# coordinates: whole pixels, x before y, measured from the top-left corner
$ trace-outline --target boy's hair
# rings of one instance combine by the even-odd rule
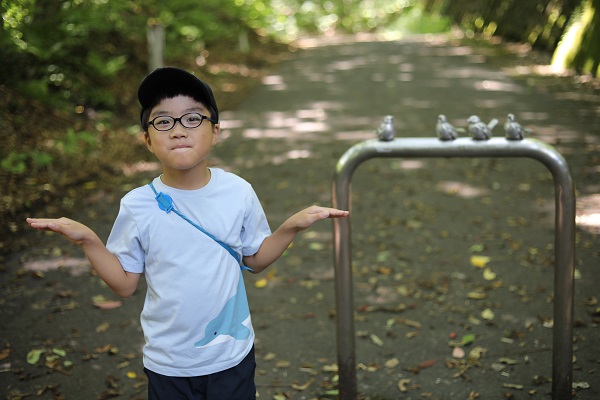
[[[175,97],[179,95],[186,95],[201,103],[207,108],[210,113],[210,117],[218,123],[219,117],[217,105],[212,91],[209,85],[192,74],[179,68],[171,67],[165,67],[157,69],[149,74],[141,83],[138,90],[138,99],[141,105],[140,120],[143,130],[147,133],[149,118],[152,109],[164,99]]]

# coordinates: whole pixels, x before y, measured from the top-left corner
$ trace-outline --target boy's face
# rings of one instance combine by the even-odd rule
[[[169,131],[158,131],[154,126],[150,125],[145,136],[147,147],[158,159],[162,165],[164,174],[179,173],[187,173],[196,170],[201,174],[205,172],[208,165],[208,157],[213,146],[217,143],[220,131],[219,123],[213,127],[210,121],[204,119],[199,127],[191,128],[186,128],[178,120]],[[158,116],[169,116],[173,118],[179,118],[185,114],[196,113],[210,117],[210,113],[204,105],[187,96],[180,95],[172,98],[165,99],[152,109],[149,119],[151,121]]]

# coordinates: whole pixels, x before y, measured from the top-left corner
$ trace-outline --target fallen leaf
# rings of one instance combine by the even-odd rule
[[[419,364],[419,368],[423,369],[428,368],[436,364],[437,360],[435,359],[430,359],[432,360],[427,360],[422,362]]]
[[[394,357],[394,358],[387,360],[384,364],[385,367],[388,368],[393,368],[399,365],[399,359]]]
[[[93,351],[96,353],[101,353],[118,354],[118,348],[110,344],[106,344],[108,345],[104,345],[103,347],[97,348]]]
[[[495,273],[488,267],[489,268],[485,268],[483,272],[483,278],[486,280],[490,281],[496,279],[496,273]]]
[[[380,365],[374,364],[365,365],[364,363],[360,363],[358,364],[357,365],[357,369],[370,372],[375,372],[379,370],[380,369]]]
[[[370,337],[371,341],[376,345],[380,347],[382,347],[384,344],[382,340],[376,335],[375,334],[371,334]]]
[[[291,362],[290,361],[280,360],[281,361],[277,361],[275,365],[278,368],[287,368],[291,366]]]
[[[481,252],[485,249],[484,248],[483,244],[473,244],[469,249],[469,251],[472,253],[476,253]]]
[[[572,388],[575,389],[589,389],[590,387],[589,383],[584,381],[580,382],[573,382],[572,384]]]
[[[377,269],[377,271],[379,274],[388,276],[392,274],[393,273],[393,269],[389,267],[381,266],[380,265]]]
[[[52,348],[52,352],[57,355],[61,357],[65,357],[66,355],[66,351],[62,349],[58,348]]]
[[[506,365],[505,364],[497,363],[492,363],[490,367],[491,367],[492,370],[496,372],[500,372],[506,369]]]
[[[408,385],[410,384],[411,380],[412,379],[400,379],[398,383],[398,387],[401,392],[407,392],[408,390]]]
[[[482,311],[481,316],[484,319],[489,321],[494,319],[495,318],[495,314],[494,313],[490,308],[486,308],[486,309]]]
[[[417,321],[410,320],[402,318],[398,318],[397,321],[402,324],[407,326],[419,329],[421,328],[421,323]]]
[[[386,321],[386,329],[390,329],[396,324],[396,320],[393,318],[391,318]]]
[[[480,346],[475,346],[469,353],[468,359],[475,360],[475,361],[480,359],[483,355],[483,354],[487,352],[487,349]]]
[[[410,367],[406,368],[406,370],[414,373],[414,374],[418,374],[422,370],[431,367],[436,364],[437,360],[435,359],[430,359],[432,360],[427,360],[422,362],[416,366],[414,367]]]
[[[126,376],[131,379],[136,379],[137,377],[137,376],[136,372],[132,371],[128,371],[130,372],[127,372]]]
[[[10,353],[10,348],[6,348],[1,351],[0,352],[0,360],[3,360],[9,357]]]
[[[34,365],[38,363],[44,351],[43,349],[32,349],[27,355],[27,360],[28,364]]]
[[[73,301],[70,302],[65,304],[53,310],[55,312],[62,312],[70,310],[72,310],[79,307],[79,305],[77,302]]]
[[[268,280],[264,278],[260,279],[255,282],[255,287],[258,288],[263,288],[268,284]]]
[[[323,371],[326,372],[338,372],[338,365],[336,364],[331,364],[327,365],[324,365],[322,368]]]
[[[503,387],[508,388],[514,389],[521,390],[525,387],[524,386],[519,384],[503,383]]]
[[[95,331],[98,333],[102,333],[108,331],[108,330],[110,327],[110,323],[106,322],[104,322],[96,327]]]
[[[490,257],[474,255],[470,257],[470,261],[471,265],[478,268],[482,268],[486,266],[490,261]]]
[[[293,389],[300,391],[303,391],[307,389],[314,381],[314,379],[310,379],[309,381],[302,385],[293,384],[291,385]]]
[[[464,335],[461,339],[462,346],[471,344],[475,341],[476,337],[475,334],[466,334],[468,335]]]
[[[92,302],[95,307],[106,310],[111,309],[118,308],[118,307],[122,306],[122,302],[118,300],[110,300],[106,299],[103,295],[97,295],[92,298]]]
[[[322,243],[316,242],[311,242],[308,247],[310,250],[319,251],[324,249],[325,247]]]
[[[480,300],[485,299],[487,298],[487,294],[485,292],[471,291],[473,292],[469,292],[467,296],[469,299],[473,299]]]

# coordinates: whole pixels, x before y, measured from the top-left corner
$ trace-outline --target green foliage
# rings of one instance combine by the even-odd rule
[[[600,17],[598,13],[600,9],[600,0],[447,0],[443,0],[440,10],[469,34],[479,33],[498,36],[510,41],[528,43],[534,47],[554,53],[554,64],[574,69],[579,72],[590,73],[596,76],[600,73]],[[425,0],[429,3],[442,0]]]
[[[581,0],[572,1],[566,0],[445,0],[442,10],[444,14],[449,16],[464,29],[468,31],[500,36],[508,40],[532,44],[537,47],[553,50],[563,34],[566,23]]]
[[[448,32],[451,26],[450,18],[436,14],[426,14],[423,9],[419,7],[414,7],[401,15],[395,22],[391,23],[387,29],[406,34],[412,34],[437,33]]]
[[[414,17],[419,4],[418,0],[372,0],[353,2],[342,0],[205,0],[175,0],[167,2],[159,0],[2,0],[3,33],[0,37],[0,57],[4,62],[0,74],[0,80],[25,94],[57,106],[82,105],[89,108],[113,109],[120,104],[118,77],[124,73],[140,75],[146,71],[147,58],[146,29],[149,24],[162,24],[166,29],[165,60],[194,60],[205,51],[213,52],[226,51],[250,34],[284,42],[293,40],[302,35],[317,34],[333,30],[352,33],[379,30],[391,25],[396,29],[420,29],[414,23],[398,22],[404,17]]]
[[[9,153],[0,163],[0,167],[7,172],[17,174],[21,174],[25,172],[26,168],[27,153],[18,152],[16,153]]]
[[[574,69],[581,73],[588,73],[596,76],[600,76],[600,0],[585,0],[579,9],[578,8],[571,19],[565,34],[559,44],[553,56],[552,64],[555,66]]]
[[[421,21],[421,2],[416,0],[380,0],[358,1],[353,2],[342,0],[310,0],[306,1],[290,0],[248,0],[244,3],[254,7],[247,15],[246,22],[252,28],[262,33],[284,41],[292,40],[307,34],[321,34],[325,32],[334,31],[345,33],[367,32],[415,28],[419,31],[427,31],[425,27],[420,25]],[[407,20],[408,15],[417,20],[413,20],[412,28]],[[443,30],[447,30],[448,25],[444,24]],[[441,28],[436,27],[436,32]]]
[[[10,60],[0,74],[0,78],[25,93],[48,102],[61,103],[90,104],[104,106],[110,95],[102,92],[94,96],[89,97],[89,88],[93,87],[106,89],[107,78],[111,78],[122,69],[127,58],[128,40],[124,34],[136,25],[130,21],[127,2],[122,1],[40,0],[17,0],[3,3],[4,29],[10,33],[9,37],[3,35],[0,41],[0,54]],[[20,14],[21,18],[12,17]]]
[[[28,166],[30,166],[34,169],[46,167],[52,163],[53,159],[52,155],[47,153],[35,150],[30,152],[10,152],[4,157],[0,163],[0,168],[9,173],[19,175],[23,174],[28,171]]]
[[[35,149],[24,151],[17,151],[13,149],[9,149],[6,155],[0,150],[1,159],[0,163],[0,169],[12,174],[21,175],[26,173],[35,175],[35,171],[50,166],[56,160],[62,160],[67,163],[74,158],[84,158],[88,156],[98,149],[98,139],[96,134],[85,131],[76,131],[72,129],[68,129],[65,133],[52,141],[52,146],[46,150],[41,150]]]
[[[166,2],[158,0],[1,0],[2,30],[0,37],[0,57],[3,61],[0,79],[23,93],[59,107],[77,105],[111,110],[122,104],[120,74],[141,75],[146,71],[148,54],[146,39],[147,24],[162,24],[166,29],[165,61],[178,64],[185,59],[189,65],[201,54],[223,52],[234,46],[242,46],[246,37],[262,37],[281,42],[287,42],[309,34],[316,35],[334,31],[345,33],[369,32],[426,33],[447,31],[452,20],[471,32],[499,35],[510,40],[526,42],[553,50],[562,36],[575,9],[583,1],[517,0],[272,0],[175,0]],[[597,23],[593,22],[590,27],[595,29],[582,40],[582,51],[576,64],[595,64],[585,54],[595,51]],[[598,0],[585,0],[596,9]]]
[[[58,150],[62,154],[70,156],[78,154],[79,155],[87,155],[97,147],[97,140],[95,134],[85,131],[76,132],[74,129],[68,129],[65,136],[55,141],[54,148]]]

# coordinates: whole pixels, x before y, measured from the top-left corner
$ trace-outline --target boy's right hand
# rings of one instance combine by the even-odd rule
[[[27,218],[27,222],[32,228],[44,231],[52,231],[61,234],[74,243],[80,245],[84,244],[87,241],[93,240],[98,237],[90,228],[76,221],[64,217],[57,219],[49,219]]]

